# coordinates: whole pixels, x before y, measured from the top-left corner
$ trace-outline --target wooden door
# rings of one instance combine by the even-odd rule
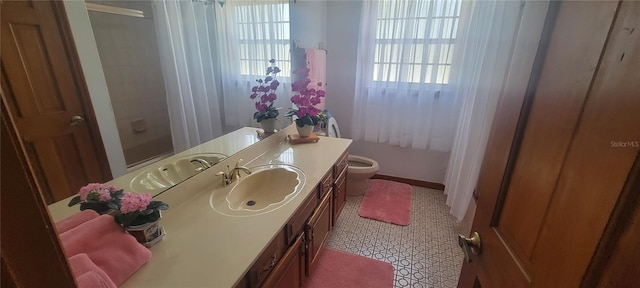
[[[1,103],[0,148],[2,190],[0,196],[1,227],[4,233],[0,233],[1,242],[1,278],[0,287],[75,287],[74,280],[53,225],[42,197],[35,185],[35,179],[27,162],[18,138],[6,111],[5,104]]]
[[[111,179],[109,168],[89,99],[87,90],[78,61],[61,1],[3,1],[1,10],[1,42],[2,82],[3,98],[28,154],[29,161],[40,181],[39,186],[48,204],[57,201],[76,193],[80,187],[91,182],[103,182]]]
[[[640,150],[640,32],[640,1],[619,2],[609,1],[565,1],[552,4],[545,26],[551,27],[543,37],[542,46],[538,53],[541,68],[533,73],[528,94],[522,99],[515,95],[504,95],[500,100],[477,188],[478,204],[472,230],[479,232],[481,239],[481,255],[471,255],[471,262],[464,262],[459,287],[563,287],[594,286],[587,272],[616,205],[622,205],[632,193],[621,194],[631,179],[637,178],[638,169],[631,170]]]

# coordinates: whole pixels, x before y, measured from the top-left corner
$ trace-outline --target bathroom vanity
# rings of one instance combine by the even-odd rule
[[[315,262],[346,200],[347,149],[352,140],[323,137],[316,143],[292,145],[287,140],[287,135],[295,133],[295,127],[290,126],[222,160],[213,166],[176,185],[154,198],[169,203],[170,209],[163,212],[162,224],[166,233],[163,240],[150,248],[153,258],[124,283],[121,287],[300,287],[306,276],[313,272]],[[233,208],[234,211],[220,211],[219,203],[223,201],[234,202],[240,188],[251,191],[251,187],[260,188],[259,182],[277,177],[278,173],[298,173],[298,185],[280,201],[266,209],[248,210]],[[235,182],[225,186],[218,172],[227,172],[227,165],[233,168],[237,163],[257,172],[249,176],[243,176]],[[280,169],[270,178],[262,178],[257,182],[248,180],[259,174],[261,170]],[[67,211],[59,211],[49,206],[54,219],[60,219]],[[197,153],[206,153],[205,149],[198,149]],[[262,199],[260,195],[247,196]],[[237,184],[247,180],[244,185]]]

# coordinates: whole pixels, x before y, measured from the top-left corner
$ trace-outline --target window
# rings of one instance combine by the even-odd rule
[[[251,4],[234,6],[234,15],[235,23],[238,30],[240,56],[241,74],[253,76],[258,75],[264,75],[269,64],[267,60],[276,59],[276,64],[283,71],[291,71],[289,24],[289,6],[288,2],[277,1],[256,1]],[[289,75],[283,75],[285,78]]]
[[[375,44],[373,74],[373,81],[448,84],[461,7],[461,0],[380,0],[378,6],[375,35]]]

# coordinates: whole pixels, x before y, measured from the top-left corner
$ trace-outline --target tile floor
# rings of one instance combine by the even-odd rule
[[[454,217],[449,214],[449,207],[445,205],[446,197],[442,191],[413,186],[412,213],[411,224],[407,226],[400,226],[359,217],[357,211],[363,198],[354,196],[348,198],[345,206],[327,243],[327,247],[368,257],[391,263],[395,269],[395,288],[402,287],[456,287],[463,259],[463,254],[457,243],[457,238],[459,226],[456,222]]]

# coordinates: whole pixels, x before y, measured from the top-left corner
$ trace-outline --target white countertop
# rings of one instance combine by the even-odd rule
[[[226,159],[220,163],[155,197],[155,199],[167,202],[170,206],[169,210],[163,212],[161,223],[164,227],[166,235],[162,241],[150,248],[153,254],[152,259],[123,284],[122,287],[232,287],[238,283],[264,249],[282,228],[308,194],[315,190],[316,185],[350,144],[352,140],[322,137],[318,143],[291,145],[286,140],[286,135],[295,133],[295,127],[290,127],[273,135]],[[209,202],[213,191],[220,186],[221,179],[214,175],[228,165],[233,166],[240,158],[244,159],[243,166],[251,167],[267,164],[287,164],[295,166],[303,170],[307,181],[301,191],[286,204],[276,210],[257,216],[239,217],[225,216],[213,210]]]

